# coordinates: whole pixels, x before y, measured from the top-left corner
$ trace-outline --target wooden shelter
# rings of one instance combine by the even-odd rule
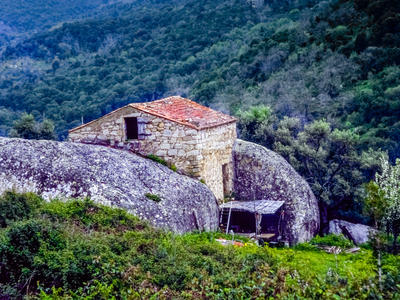
[[[282,223],[284,220],[284,201],[257,200],[253,201],[232,201],[225,203],[220,206],[220,227],[227,233],[232,230],[234,233],[249,236],[253,236],[269,240],[279,238],[281,231]]]

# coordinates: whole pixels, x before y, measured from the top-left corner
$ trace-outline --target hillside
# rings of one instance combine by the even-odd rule
[[[87,121],[135,99],[152,99],[166,92],[166,80],[176,71],[171,71],[179,61],[183,61],[215,43],[225,34],[255,18],[255,14],[247,4],[237,1],[238,6],[233,6],[229,3],[210,1],[203,3],[184,1],[178,1],[181,5],[176,5],[172,0],[165,3],[144,3],[140,8],[126,11],[124,17],[67,24],[58,29],[40,34],[12,48],[6,50],[3,57],[2,72],[2,89],[0,105],[11,111],[20,111],[28,108],[38,115],[45,113],[47,117],[55,120],[60,133],[64,138],[66,129],[77,125],[82,116]],[[182,20],[182,16],[192,16]],[[20,63],[19,67],[9,67]],[[54,85],[53,79],[57,80],[58,84]]]
[[[316,245],[340,245],[344,249],[351,245],[340,237],[318,238],[309,244],[303,244],[294,249],[259,247],[247,240],[234,246],[222,246],[216,238],[232,238],[218,233],[193,233],[180,236],[154,229],[124,211],[96,205],[88,199],[83,201],[75,200],[64,203],[59,201],[45,202],[35,194],[23,194],[7,193],[0,198],[0,297],[7,299],[27,297],[31,299],[66,299],[86,297],[92,299],[128,298],[133,299],[182,299],[205,298],[211,299],[272,298],[292,299],[294,294],[301,298],[340,299],[360,299],[375,298],[396,299],[399,295],[399,278],[400,261],[398,256],[384,255],[382,261],[384,273],[381,291],[378,286],[376,269],[371,251],[366,249],[354,254],[342,253],[335,255],[319,250]]]
[[[0,20],[7,26],[13,29],[20,34],[22,33],[37,32],[59,24],[65,21],[71,21],[99,14],[108,10],[114,5],[122,5],[127,3],[134,2],[134,0],[121,1],[115,0],[60,0],[56,1],[52,0],[45,1],[37,0],[24,0],[20,1],[4,0],[0,2]]]
[[[72,22],[79,20],[90,18],[99,18],[112,15],[117,16],[121,8],[129,7],[133,7],[135,0],[74,0],[64,0],[56,1],[50,0],[46,1],[34,0],[24,0],[18,1],[4,0],[0,2],[0,54],[10,45],[15,45],[20,42],[36,33],[60,27],[65,22]]]
[[[188,96],[200,102],[234,114],[255,104],[266,104],[271,106],[279,116],[298,116],[306,122],[325,117],[337,126],[356,129],[365,139],[364,147],[379,147],[390,151],[391,157],[398,157],[399,147],[398,98],[400,52],[399,47],[399,4],[392,1],[333,0],[320,2],[306,1],[285,2],[269,1],[261,8],[255,9],[245,0],[223,0],[211,1],[177,0],[172,1],[138,1],[133,5],[122,6],[117,9],[118,17],[107,17],[65,24],[57,29],[42,32],[6,50],[1,58],[0,97],[0,121],[2,133],[6,134],[16,116],[23,111],[31,112],[38,118],[45,116],[55,121],[59,138],[65,138],[67,129],[79,124],[80,120],[89,121],[129,102],[149,100],[172,94]]]

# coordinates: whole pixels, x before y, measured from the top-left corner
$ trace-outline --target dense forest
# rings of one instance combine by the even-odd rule
[[[38,118],[45,116],[55,121],[59,138],[66,138],[66,130],[78,124],[82,117],[86,122],[129,102],[146,101],[172,94],[188,96],[202,103],[234,114],[255,104],[267,104],[280,116],[297,116],[304,122],[325,118],[339,127],[354,128],[368,141],[368,145],[389,150],[392,157],[398,156],[399,148],[398,100],[400,50],[399,45],[399,3],[389,0],[363,1],[359,0],[275,2],[256,9],[243,0],[223,0],[211,1],[175,0],[171,1],[138,1],[115,8],[119,17],[108,16],[64,24],[52,30],[42,32],[5,49],[1,57],[0,100],[2,133],[6,135],[15,116],[24,111],[32,113]]]
[[[35,33],[60,26],[65,22],[73,22],[74,20],[110,15],[118,15],[118,8],[125,4],[133,1],[125,0],[124,2],[109,0],[62,0],[56,1],[52,0],[46,1],[35,0],[25,1],[7,1],[0,1],[0,53],[8,45],[17,43]]]
[[[118,1],[114,0],[50,0],[46,1],[36,0],[28,1],[2,1],[0,4],[0,19],[2,23],[20,33],[33,32],[38,32],[53,26],[58,26],[64,22],[96,16],[116,14],[116,8],[121,7],[126,4],[134,2],[134,0]]]

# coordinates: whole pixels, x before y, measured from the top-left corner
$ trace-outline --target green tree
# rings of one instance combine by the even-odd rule
[[[385,244],[384,239],[382,235],[379,231],[381,229],[387,205],[384,191],[382,190],[376,182],[372,181],[365,185],[366,195],[364,202],[364,209],[365,213],[369,215],[374,221],[374,226],[377,231],[372,234],[371,231],[369,237],[373,247],[374,253],[377,259],[378,275],[378,279],[380,290],[382,290],[382,267],[381,254],[384,249]]]
[[[238,125],[240,135],[245,138],[252,137],[252,140],[257,143],[264,143],[271,144],[273,141],[273,125],[277,118],[272,114],[272,110],[269,106],[261,105],[257,106],[253,106],[248,110],[243,111],[239,111],[238,116],[240,121]]]
[[[286,158],[291,165],[307,180],[319,202],[321,215],[322,229],[327,229],[328,217],[350,217],[354,219],[362,218],[361,208],[356,200],[361,196],[363,183],[367,181],[367,176],[378,169],[377,161],[381,151],[370,151],[362,153],[359,149],[361,143],[359,135],[351,130],[345,130],[333,129],[331,124],[324,120],[319,120],[303,126],[300,119],[286,117],[278,122],[274,121],[273,117],[262,117],[251,109],[249,113],[240,113],[239,128],[243,138],[259,143],[277,152]]]
[[[295,167],[299,172],[309,183],[314,193],[319,200],[319,204],[321,212],[321,220],[323,225],[327,226],[329,215],[345,215],[355,208],[355,199],[360,192],[361,186],[365,179],[361,169],[366,164],[362,161],[362,157],[357,149],[360,139],[358,135],[350,130],[346,130],[332,129],[332,126],[326,121],[320,120],[304,126],[304,129],[297,134],[291,134],[292,139],[282,139],[280,134],[276,135],[273,149],[283,154]],[[280,126],[280,131],[286,129],[289,133],[293,128],[284,128],[289,124],[288,120]],[[292,155],[288,156],[282,149],[292,148]],[[373,166],[367,165],[367,169]],[[355,217],[354,213],[351,217]]]
[[[38,136],[37,125],[33,115],[29,114],[23,114],[20,119],[15,122],[10,134],[11,137],[15,137],[27,139],[37,139]]]
[[[400,159],[396,159],[396,164],[392,166],[387,159],[381,158],[381,164],[382,172],[376,174],[376,183],[379,187],[384,193],[386,201],[385,202],[386,209],[382,219],[383,223],[386,227],[393,235],[393,248],[394,252],[397,252],[397,240],[400,234]]]
[[[55,131],[55,127],[53,122],[50,120],[46,119],[40,124],[39,129],[39,138],[42,139],[48,140],[52,140],[56,139]]]
[[[28,139],[39,139],[52,140],[56,138],[54,125],[52,121],[47,119],[40,123],[37,122],[32,114],[23,114],[20,119],[15,122],[13,128],[10,133],[10,136],[13,137]]]
[[[364,200],[364,209],[367,214],[373,219],[375,229],[381,229],[386,210],[387,204],[385,196],[385,193],[375,181],[371,181],[365,185],[366,194],[367,194]]]

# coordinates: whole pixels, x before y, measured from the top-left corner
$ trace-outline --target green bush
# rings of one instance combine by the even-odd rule
[[[177,168],[175,164],[171,164],[169,167],[172,171],[177,172]]]
[[[155,155],[151,154],[147,155],[147,157],[148,158],[163,165],[168,166],[167,162],[161,158]]]
[[[319,251],[318,247],[314,244],[310,243],[302,243],[297,245],[296,246],[295,244],[294,249],[298,250],[309,251]]]
[[[64,202],[58,200],[54,200],[48,203],[42,210],[42,212],[52,219],[57,220],[73,220],[78,223],[95,229],[99,229],[104,228],[108,229],[113,228],[124,228],[127,230],[143,229],[146,225],[136,217],[126,212],[126,210],[104,206],[100,206],[96,204],[88,198],[81,200],[71,200]]]
[[[32,215],[40,206],[43,201],[41,198],[34,194],[29,193],[23,194],[18,194],[10,191],[3,194],[0,198],[0,227],[4,228],[5,227],[15,221],[18,220],[24,219]]]
[[[61,250],[66,247],[66,241],[61,229],[46,220],[36,219],[31,219],[25,221],[15,222],[11,227],[7,228],[4,234],[4,239],[0,251],[0,255],[2,266],[2,273],[7,275],[14,282],[27,280],[30,278],[37,278],[40,272],[36,267],[37,259],[45,253]]]
[[[343,248],[349,248],[354,246],[354,245],[351,241],[347,239],[342,235],[329,234],[322,237],[318,235],[311,240],[310,244],[314,245],[323,246],[335,246]]]
[[[146,156],[146,157],[152,160],[168,167],[173,171],[176,172],[177,170],[177,168],[175,164],[171,163],[170,164],[168,163],[163,159],[162,158],[152,154],[150,154]]]
[[[146,193],[145,196],[149,199],[155,202],[160,202],[161,200],[161,199],[158,195],[149,193]]]
[[[27,295],[31,298],[39,297],[43,299],[69,299],[85,298],[89,299],[136,298],[148,299],[152,298],[185,299],[205,298],[220,299],[291,298],[295,295],[302,299],[349,299],[364,299],[374,295],[379,298],[396,299],[400,294],[398,286],[400,263],[400,256],[383,254],[382,261],[384,291],[380,291],[377,283],[376,268],[371,250],[362,249],[360,253],[332,255],[316,249],[315,244],[334,245],[344,244],[343,237],[328,236],[315,238],[310,244],[305,244],[292,248],[273,249],[267,246],[259,247],[246,238],[242,239],[244,246],[222,246],[216,238],[232,239],[230,235],[214,232],[191,233],[180,235],[154,229],[124,211],[95,204],[89,199],[79,200],[43,202],[38,210],[23,220],[8,223],[5,228],[0,230],[0,297],[20,299]]]

